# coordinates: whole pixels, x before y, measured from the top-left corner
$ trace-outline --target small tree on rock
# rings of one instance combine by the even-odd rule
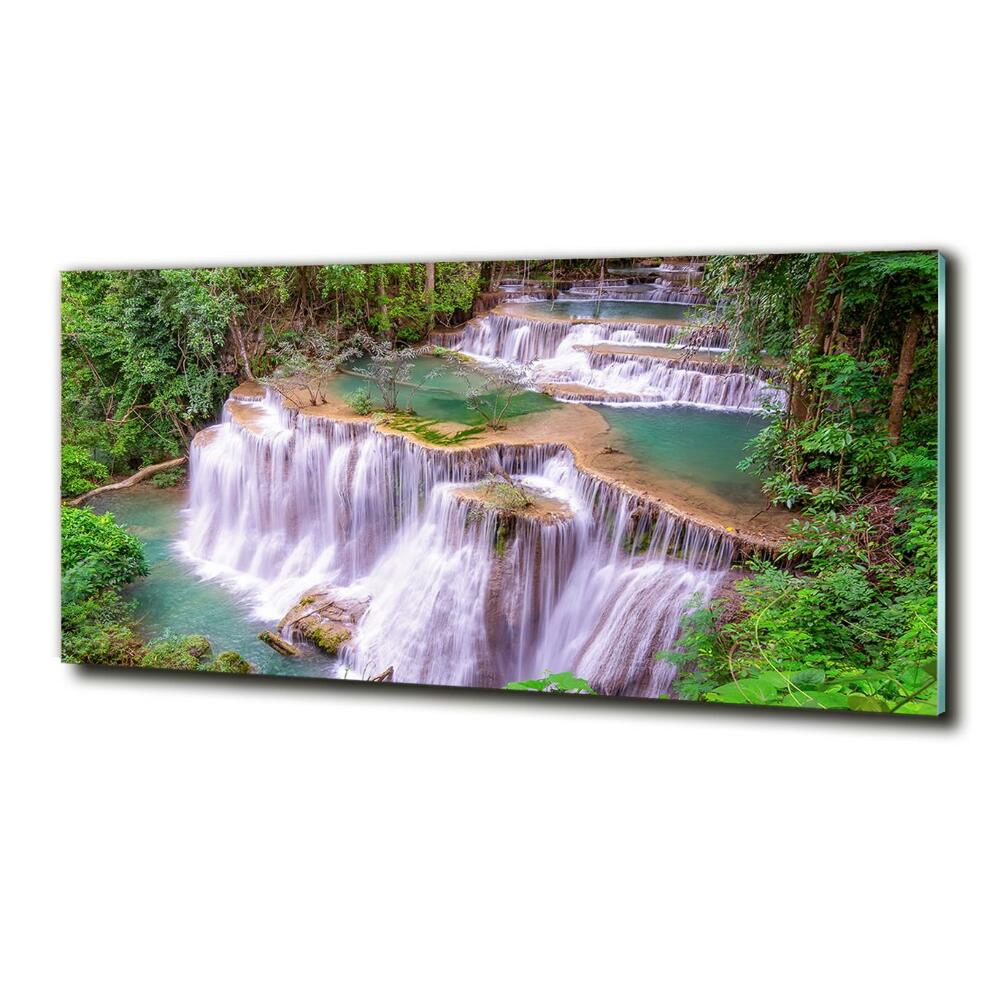
[[[451,370],[465,381],[467,388],[465,399],[470,408],[483,417],[488,427],[493,430],[503,429],[505,418],[515,397],[528,388],[528,380],[522,368],[517,365],[504,362],[493,364],[484,369],[472,369],[468,364],[457,359],[451,359],[448,363]]]
[[[399,407],[399,388],[409,386],[415,389],[411,382],[417,358],[427,353],[426,349],[408,347],[394,348],[387,340],[379,340],[363,335],[358,341],[359,348],[370,356],[370,366],[368,372],[381,397],[384,411],[395,412]]]
[[[327,402],[326,388],[331,379],[343,369],[344,364],[361,354],[356,346],[313,334],[279,350],[274,372],[262,380],[297,405],[301,404],[303,395],[308,397],[310,405],[316,406]]]

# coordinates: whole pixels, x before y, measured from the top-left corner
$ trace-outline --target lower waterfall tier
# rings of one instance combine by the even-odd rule
[[[546,672],[571,670],[603,693],[654,697],[669,690],[674,668],[654,654],[675,644],[682,615],[696,593],[708,600],[731,563],[733,547],[727,535],[674,516],[657,505],[577,469],[570,451],[558,445],[505,445],[459,450],[426,448],[402,436],[381,433],[369,424],[305,416],[269,393],[262,399],[241,398],[238,417],[227,408],[223,423],[199,438],[192,450],[190,512],[183,548],[204,576],[218,577],[252,598],[258,614],[275,624],[312,588],[321,588],[355,610],[335,655],[338,665],[362,676],[381,675],[391,666],[393,681],[493,687]],[[483,502],[494,487],[529,498],[512,504]]]

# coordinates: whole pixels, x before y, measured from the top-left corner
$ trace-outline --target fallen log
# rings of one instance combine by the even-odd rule
[[[66,501],[68,506],[78,506],[85,501],[104,492],[128,488],[133,486],[159,472],[179,466],[187,461],[187,455],[168,461],[145,467],[127,478],[118,482],[97,487],[73,499]]]
[[[257,637],[264,642],[281,655],[288,656],[301,656],[301,650],[296,646],[288,642],[276,633],[272,631],[263,631]]]

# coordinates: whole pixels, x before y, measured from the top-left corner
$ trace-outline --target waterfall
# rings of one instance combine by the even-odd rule
[[[605,301],[646,301],[679,304],[705,304],[708,300],[700,288],[658,278],[652,282],[632,283],[622,281],[610,282],[601,285],[597,282],[578,282],[558,296],[564,298],[588,300],[601,299]]]
[[[556,398],[574,399],[573,395],[561,397],[558,383],[572,385],[577,399],[582,398],[578,386],[597,391],[592,398],[610,400],[609,405],[692,405],[715,409],[758,410],[770,405],[783,409],[788,399],[784,389],[769,385],[764,379],[725,363],[706,363],[644,355],[633,355],[574,349],[533,365],[535,375]]]
[[[675,642],[685,606],[695,593],[711,597],[731,563],[732,547],[728,536],[681,519],[617,486],[578,470],[568,450],[559,445],[434,449],[377,430],[365,422],[343,422],[298,414],[270,392],[263,398],[228,402],[220,424],[200,434],[192,447],[190,508],[182,548],[203,576],[217,578],[246,595],[261,620],[277,621],[308,588],[324,584],[366,603],[351,642],[338,653],[330,671],[348,669],[368,677],[392,665],[394,681],[490,687],[552,671],[572,670],[602,693],[654,697],[669,690],[674,668],[652,656]],[[561,503],[568,516],[544,519],[483,508],[459,489],[480,482],[493,470]]]
[[[622,322],[575,322],[555,320],[534,320],[510,314],[492,313],[469,322],[463,329],[459,339],[440,339],[435,341],[475,357],[500,359],[523,364],[555,356],[561,347],[587,343],[606,343],[662,346],[692,343],[704,349],[722,349],[728,346],[727,334],[718,330],[704,331],[683,325]]]
[[[713,329],[703,330],[684,325],[534,320],[508,314],[493,313],[470,322],[452,347],[486,362],[501,360],[523,365],[532,384],[558,399],[570,402],[589,401],[621,406],[688,405],[745,411],[761,410],[767,406],[785,407],[788,395],[783,388],[770,384],[763,373],[748,372],[726,363],[714,364],[640,354],[628,355],[627,348],[677,348],[692,344],[702,351],[721,351],[726,345],[726,333]],[[599,349],[602,345],[615,349],[602,354]]]
[[[652,301],[686,304],[707,304],[707,298],[700,288],[687,286],[657,278],[649,292],[649,296]]]

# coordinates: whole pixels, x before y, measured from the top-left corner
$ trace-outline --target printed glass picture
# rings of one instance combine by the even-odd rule
[[[62,278],[62,648],[65,661],[131,669],[288,675],[384,684],[409,684],[903,715],[937,715],[944,707],[938,523],[944,262],[932,251],[812,253],[65,272]]]

